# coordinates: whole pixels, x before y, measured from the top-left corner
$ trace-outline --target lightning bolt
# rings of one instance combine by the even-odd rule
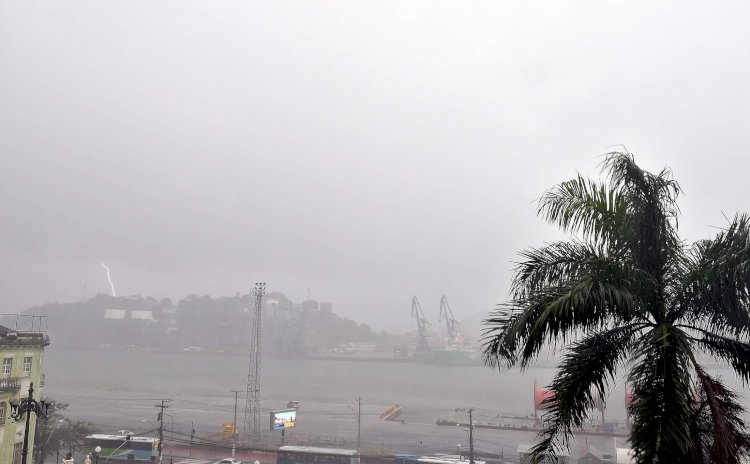
[[[114,286],[111,277],[110,270],[101,260],[100,262],[101,266],[106,270],[107,275],[107,279],[110,285],[113,297],[116,297],[116,294]]]

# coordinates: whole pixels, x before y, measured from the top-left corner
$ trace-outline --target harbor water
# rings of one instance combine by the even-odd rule
[[[362,447],[397,452],[455,452],[459,444],[467,445],[467,433],[459,427],[436,426],[438,418],[467,423],[467,416],[455,409],[475,407],[474,421],[501,424],[510,416],[528,417],[533,415],[533,386],[535,378],[540,386],[549,384],[554,374],[553,368],[531,368],[523,372],[517,369],[500,372],[481,365],[445,366],[427,363],[353,362],[317,360],[265,358],[262,365],[261,396],[263,436],[271,445],[280,439],[278,432],[270,432],[268,425],[270,410],[285,408],[289,401],[300,400],[297,427],[287,432],[287,440],[305,437],[338,445],[352,445],[356,440],[356,420],[352,409],[358,397],[362,398]],[[197,434],[209,435],[220,431],[223,422],[234,420],[235,396],[230,390],[242,390],[238,402],[238,429],[242,430],[248,357],[239,355],[198,352],[170,353],[135,351],[60,351],[52,348],[46,351],[43,368],[47,377],[43,394],[57,401],[69,403],[66,415],[73,419],[88,420],[104,433],[126,428],[136,433],[151,433],[156,427],[156,401],[163,398],[172,399],[164,427],[179,439],[195,427]],[[513,452],[519,444],[533,441],[534,433],[487,430],[477,430],[477,449],[486,452]],[[624,380],[618,380],[607,401],[606,420],[624,420]],[[400,404],[403,412],[396,422],[382,423],[378,416],[394,404]],[[724,380],[732,387],[739,388],[733,373],[727,369]],[[613,443],[610,438],[602,446]]]

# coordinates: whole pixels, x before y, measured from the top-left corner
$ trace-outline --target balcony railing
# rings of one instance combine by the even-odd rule
[[[17,332],[26,333],[38,333],[45,334],[47,330],[47,316],[19,314],[0,314],[0,325],[3,325]]]
[[[20,379],[16,378],[5,378],[0,380],[0,392],[17,392],[21,389]]]

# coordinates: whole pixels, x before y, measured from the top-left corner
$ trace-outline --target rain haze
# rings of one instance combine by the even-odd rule
[[[745,209],[750,187],[746,181],[749,113],[747,3],[737,2],[709,6],[701,2],[178,2],[4,2],[0,8],[0,182],[2,307],[9,313],[49,301],[73,301],[110,290],[100,260],[110,268],[118,294],[181,298],[188,294],[232,295],[259,280],[299,301],[307,296],[334,302],[337,311],[379,329],[400,330],[407,324],[412,294],[434,304],[445,293],[462,316],[485,312],[505,299],[517,250],[557,237],[557,231],[536,218],[534,200],[547,188],[578,173],[595,176],[606,147],[623,143],[648,170],[670,166],[683,187],[681,231],[689,239],[706,237],[726,221],[721,214]]]
[[[89,422],[91,433],[121,430],[153,435],[171,420],[164,456],[200,458],[174,464],[208,464],[228,453],[231,441],[244,461],[274,464],[280,443],[336,446],[374,455],[455,453],[453,464],[470,449],[491,464],[512,462],[542,423],[538,413],[559,359],[544,355],[526,371],[489,369],[476,342],[481,319],[506,300],[519,251],[565,237],[536,215],[537,199],[548,189],[577,175],[600,179],[603,154],[613,150],[632,151],[639,166],[654,173],[668,166],[681,186],[679,234],[688,243],[715,235],[738,212],[748,211],[750,126],[750,3],[591,1],[586,2],[308,1],[67,1],[29,2],[0,0],[0,268],[2,313],[33,313],[50,325],[37,331],[38,351],[7,358],[12,331],[1,327],[0,405],[33,382],[50,397],[69,405],[65,417]],[[582,432],[595,434],[575,441],[576,453],[595,445],[611,453],[629,437],[628,404],[639,390],[618,371]],[[19,453],[21,429],[0,428],[0,461]],[[265,421],[284,406],[295,415],[286,438]],[[744,394],[737,376],[722,364],[707,366]],[[412,299],[416,294],[434,331],[424,327]],[[267,282],[267,298],[250,296],[255,282]],[[441,295],[446,295],[458,322],[442,312]],[[152,448],[142,462],[158,461]]]

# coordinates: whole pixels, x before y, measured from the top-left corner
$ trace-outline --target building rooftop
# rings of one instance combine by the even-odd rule
[[[4,314],[0,316],[3,323],[0,327],[0,347],[27,346],[46,346],[50,344],[49,338],[46,332],[47,324],[47,316],[42,316],[11,314]]]

